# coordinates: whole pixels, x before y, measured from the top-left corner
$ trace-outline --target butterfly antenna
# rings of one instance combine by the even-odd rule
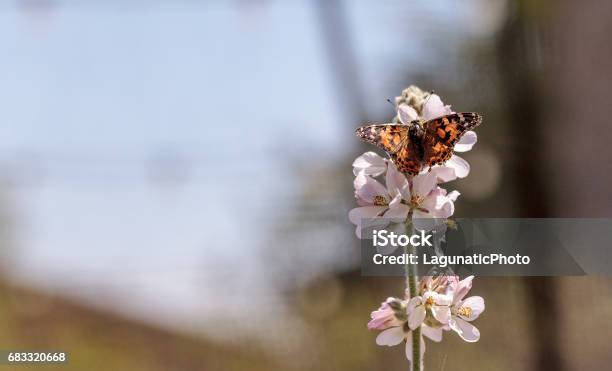
[[[390,98],[387,98],[386,101],[393,106],[394,110],[396,108],[395,104],[392,102]]]
[[[436,91],[432,90],[428,92],[430,93],[429,94],[426,99],[424,103],[423,104],[424,107],[425,105],[428,101],[430,98],[435,92]]]

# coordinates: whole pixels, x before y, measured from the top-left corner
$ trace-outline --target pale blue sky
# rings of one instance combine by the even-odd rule
[[[235,267],[236,246],[256,246],[282,209],[291,207],[298,180],[289,166],[297,161],[320,162],[342,160],[355,141],[350,132],[360,123],[347,123],[338,105],[312,2],[222,2],[206,5],[198,2],[96,5],[60,1],[45,10],[4,5],[0,15],[0,177],[5,180],[3,195],[13,225],[11,273],[22,283],[35,285],[137,315],[147,308],[147,319],[173,326],[177,312],[188,318],[217,310],[215,272],[226,275]],[[398,93],[394,74],[436,67],[457,53],[457,40],[475,32],[469,11],[450,4],[412,6],[405,1],[373,8],[367,2],[356,2],[347,7],[349,26],[370,112],[393,115],[384,99]],[[243,274],[255,283],[262,265],[253,249],[239,250],[250,261]],[[443,38],[433,30],[447,25],[452,14],[454,31]],[[224,284],[240,286],[245,283],[230,279]]]

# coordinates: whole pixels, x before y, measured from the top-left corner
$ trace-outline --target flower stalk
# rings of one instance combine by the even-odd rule
[[[422,361],[420,358],[421,352],[420,347],[421,331],[420,327],[412,331],[412,345],[413,343],[412,352],[412,360],[413,358],[412,366],[412,371],[420,371],[420,366]],[[412,298],[417,296],[417,279],[414,265],[408,263],[408,267],[407,286],[411,299]],[[414,246],[412,249],[412,253],[414,253]]]
[[[420,327],[412,331],[412,358],[413,360],[411,364],[412,371],[421,371],[421,352],[420,347],[421,331]],[[405,268],[406,276],[406,288],[409,295],[408,299],[418,296],[417,287],[417,281],[416,266],[407,261]],[[410,223],[405,223],[405,229],[406,235],[412,235],[415,231],[414,226]],[[415,254],[417,249],[412,245],[404,246],[404,253]]]

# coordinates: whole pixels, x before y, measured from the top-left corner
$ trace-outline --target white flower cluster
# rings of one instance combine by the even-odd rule
[[[454,330],[464,340],[468,342],[475,342],[480,339],[480,331],[470,323],[477,318],[485,309],[484,298],[477,296],[465,297],[472,287],[473,275],[462,280],[455,276],[424,276],[420,282],[418,296],[407,299],[389,298],[381,304],[379,309],[371,313],[371,319],[368,325],[369,329],[383,331],[376,337],[376,344],[383,346],[395,346],[406,340],[406,357],[412,362],[413,349],[411,331],[421,327],[420,351],[422,361],[425,350],[424,336],[435,342],[441,342],[444,331]],[[410,293],[406,292],[407,298]]]
[[[352,209],[349,213],[349,220],[356,225],[356,233],[359,238],[363,238],[362,233],[366,228],[376,227],[380,228],[390,223],[404,223],[411,218],[414,228],[422,230],[431,229],[436,220],[448,218],[454,213],[454,202],[460,194],[456,191],[448,192],[438,185],[469,175],[470,165],[462,158],[454,154],[445,164],[424,169],[420,174],[410,178],[401,173],[390,160],[382,157],[373,152],[366,152],[353,162],[353,172],[356,177],[354,181],[355,194],[359,207]],[[399,120],[406,125],[415,120],[425,121],[451,113],[450,106],[443,104],[439,96],[431,93],[421,105],[419,111],[414,107],[400,100],[397,112]],[[477,141],[476,133],[469,131],[463,135],[454,148],[454,152],[465,152],[470,150]],[[384,177],[385,185],[374,178]],[[414,101],[413,96],[409,96],[407,101]]]

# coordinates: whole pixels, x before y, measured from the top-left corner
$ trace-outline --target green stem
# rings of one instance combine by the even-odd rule
[[[421,357],[420,348],[421,328],[419,327],[411,332],[412,340],[412,349],[413,353],[412,358],[412,371],[421,371]],[[418,295],[417,288],[417,284],[416,267],[412,264],[406,263],[405,269],[406,279],[406,285],[409,292],[410,298],[414,297]],[[415,247],[410,245],[410,251],[408,251],[408,246],[404,247],[404,253],[416,254],[416,250]],[[411,236],[414,232],[413,226],[406,224],[406,234]]]

